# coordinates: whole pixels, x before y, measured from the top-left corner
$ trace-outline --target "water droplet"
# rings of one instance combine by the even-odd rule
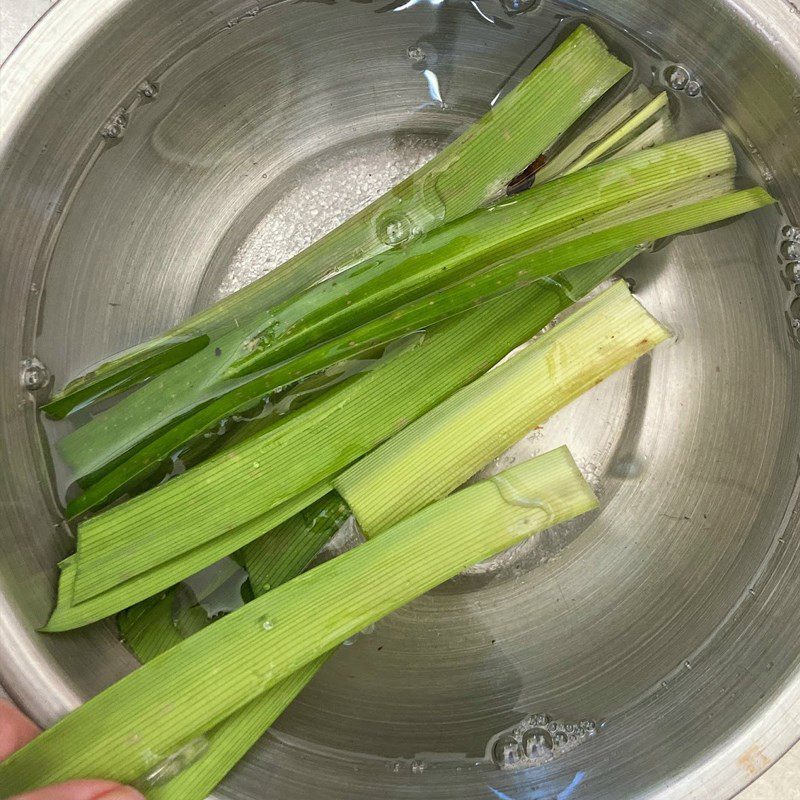
[[[374,623],[370,623],[370,624],[360,631],[361,635],[371,635],[375,633],[376,627]]]
[[[664,80],[671,88],[677,91],[683,91],[687,86],[691,79],[689,71],[684,67],[680,65],[670,65],[664,72]]]
[[[553,741],[551,736],[546,730],[537,727],[526,732],[523,737],[523,751],[528,758],[537,759],[549,756],[553,748]]]
[[[355,637],[351,637],[346,639],[342,642],[343,646],[347,647],[351,646],[355,643],[356,639]]]
[[[690,670],[692,669],[692,666],[689,660],[685,660],[683,665],[685,669]]]
[[[788,261],[796,261],[800,260],[800,241],[786,240],[781,244],[780,251],[782,258]]]
[[[406,52],[409,60],[414,64],[418,64],[424,61],[426,57],[426,53],[421,47],[414,45],[408,47]]]
[[[788,265],[787,271],[790,279],[793,283],[800,284],[800,262],[793,262]]]
[[[406,215],[390,211],[379,216],[376,222],[376,232],[379,239],[386,244],[392,246],[396,246],[407,242],[412,236],[414,227],[409,219]]]
[[[261,619],[260,623],[261,627],[264,631],[270,631],[274,629],[274,622],[270,618],[266,617]]]
[[[22,362],[21,383],[24,388],[30,391],[37,391],[44,388],[49,384],[50,378],[50,374],[48,368],[37,358],[33,357],[24,359]]]
[[[186,743],[168,757],[160,761],[156,766],[134,783],[135,788],[146,793],[156,787],[163,786],[201,758],[209,747],[208,739],[204,736],[200,736]]]
[[[426,769],[427,765],[425,761],[415,759],[411,761],[411,770],[413,774],[421,774]]]
[[[781,232],[783,237],[786,239],[796,240],[800,240],[800,228],[791,225],[787,225],[783,227]]]
[[[493,748],[493,761],[500,767],[509,767],[518,763],[522,756],[522,747],[517,739],[510,735],[504,735],[498,739]]]
[[[702,93],[702,85],[696,80],[691,80],[686,84],[685,91],[686,95],[692,98],[699,97]]]

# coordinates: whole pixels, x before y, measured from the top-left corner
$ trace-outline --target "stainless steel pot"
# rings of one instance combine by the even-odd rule
[[[243,798],[607,798],[730,798],[800,738],[800,351],[793,321],[800,318],[800,295],[780,252],[782,219],[767,210],[756,217],[684,238],[629,271],[643,302],[677,332],[676,342],[569,408],[508,457],[568,442],[602,493],[603,513],[579,527],[555,532],[540,545],[466,575],[397,613],[340,652],[221,789],[218,797]],[[471,121],[553,25],[552,7],[534,2],[335,2],[265,2],[226,0],[61,0],[3,65],[0,152],[0,359],[0,507],[3,513],[0,577],[0,679],[9,692],[42,723],[50,722],[135,666],[108,623],[59,637],[36,634],[53,603],[56,568],[72,543],[55,506],[29,390],[44,377],[33,356],[63,378],[170,325],[212,298],[235,249],[275,202],[296,184],[315,185],[299,168],[324,152],[335,162],[341,146],[412,131],[446,136]],[[694,71],[724,120],[739,133],[790,217],[800,221],[800,13],[791,0],[597,0],[565,5],[602,16],[619,42],[625,31]],[[532,770],[502,771],[483,755],[492,737],[532,713],[599,721],[599,733],[575,749]],[[421,74],[414,48],[424,48],[447,109]]]

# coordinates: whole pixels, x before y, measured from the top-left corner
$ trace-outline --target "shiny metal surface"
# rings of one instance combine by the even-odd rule
[[[340,652],[218,793],[221,798],[562,798],[730,798],[800,738],[800,352],[790,340],[787,314],[794,296],[776,259],[780,219],[770,211],[729,226],[685,237],[628,271],[643,302],[676,332],[676,341],[560,414],[509,454],[508,459],[567,442],[601,492],[602,513],[480,572],[473,571],[388,618]],[[481,2],[480,9],[511,27],[488,23],[468,8],[418,4],[384,14],[385,3],[246,3],[216,0],[61,0],[3,67],[0,151],[0,359],[0,540],[0,681],[41,722],[49,722],[133,666],[110,624],[63,636],[36,635],[52,604],[56,562],[72,546],[52,499],[29,396],[20,384],[21,360],[34,354],[61,378],[170,324],[213,297],[235,247],[298,179],[298,167],[353,141],[412,131],[448,135],[475,117],[553,23],[542,8],[509,18],[498,3]],[[800,17],[794,4],[780,0],[599,0],[586,4],[701,76],[705,92],[758,153],[789,215],[800,221]],[[503,773],[482,759],[490,737],[536,712],[605,722],[595,738],[541,768]],[[447,110],[434,108],[406,49],[420,42],[439,54],[436,68]],[[103,138],[99,133],[120,107],[129,112],[123,138]]]

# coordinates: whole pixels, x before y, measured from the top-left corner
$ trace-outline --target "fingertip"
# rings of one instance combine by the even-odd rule
[[[8,800],[145,800],[142,794],[134,789],[114,782],[102,780],[74,780],[68,782],[46,787],[12,797]]]
[[[33,722],[9,702],[4,699],[0,699],[0,762],[33,740],[41,731]]]
[[[100,795],[96,800],[145,800],[144,796],[138,791],[130,787],[125,786],[116,788],[105,794]]]

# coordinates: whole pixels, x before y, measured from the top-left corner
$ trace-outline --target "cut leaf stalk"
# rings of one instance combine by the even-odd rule
[[[509,471],[505,478],[525,497],[537,502],[515,503],[497,482],[487,480],[426,509],[388,532],[259,598],[175,646],[81,706],[0,765],[0,785],[11,794],[86,775],[125,782],[134,781],[152,769],[154,752],[166,757],[194,738],[211,730],[229,716],[363,628],[474,563],[507,548],[542,529],[591,510],[598,502],[564,447]]]
[[[629,93],[585,127],[585,129],[573,136],[568,136],[569,140],[563,147],[558,150],[536,174],[537,182],[542,183],[563,175],[567,169],[589,150],[610,136],[623,124],[653,100],[649,91],[642,85],[635,90]]]
[[[657,147],[665,143],[677,139],[677,133],[673,121],[668,115],[664,115],[636,136],[628,143],[617,150],[608,158],[612,159],[619,158],[654,147]]]
[[[385,416],[386,411],[397,412],[386,396],[373,407],[348,404],[361,390],[337,392],[331,400],[310,406],[310,415],[299,414],[268,433],[220,455],[188,473],[82,524],[79,530],[78,553],[70,563],[70,574],[61,578],[75,584],[65,591],[66,602],[58,605],[68,607],[90,599],[135,576],[159,567],[165,560],[176,559],[237,526],[249,531],[247,523],[290,497],[293,490],[302,492],[305,480],[324,481],[411,420]],[[729,218],[774,202],[764,190],[756,189],[735,193],[657,216],[637,230],[635,223],[609,238],[589,237],[579,241],[582,261],[589,252],[598,253],[601,246],[616,250],[655,231],[660,235],[683,230]],[[365,414],[384,421],[389,427],[361,426]],[[187,520],[182,510],[188,505],[204,511],[198,517]],[[404,381],[400,402],[417,399]],[[147,594],[128,597],[128,601],[106,613],[111,613],[144,598]],[[279,469],[280,477],[269,481],[267,469]],[[355,387],[382,371],[376,371],[355,382]],[[375,436],[368,445],[363,437],[367,430]],[[541,254],[550,259],[556,258],[557,249]],[[307,458],[297,458],[297,452],[314,453]],[[507,298],[518,300],[528,289]],[[422,357],[423,364],[430,368],[432,362]],[[315,440],[301,447],[307,436]],[[556,294],[553,306],[563,303]],[[306,426],[309,420],[315,421],[309,430]],[[389,364],[401,362],[402,355]]]
[[[255,530],[268,531],[243,549],[243,561],[248,570],[254,593],[258,594],[276,587],[298,575],[350,514],[349,508],[336,492],[332,492],[270,531],[266,526],[270,520],[261,523],[256,519]],[[585,295],[620,269],[638,253],[638,249],[631,250],[583,267],[562,273],[551,286],[542,286],[543,294],[560,297],[562,308]],[[129,630],[131,621],[138,625],[143,621],[165,616],[165,608],[158,604],[159,597],[148,599],[121,614],[125,628]],[[140,658],[144,655],[133,643],[129,643]],[[160,630],[161,622],[154,627]],[[148,633],[149,640],[154,637]]]
[[[273,713],[263,716],[260,727],[252,722],[255,707],[259,704],[270,704],[272,690],[223,723],[233,740],[241,743],[238,750],[229,752],[227,763],[224,753],[217,752],[214,741],[207,756],[182,778],[180,785],[172,784],[159,795],[160,800],[202,800],[233,766],[244,753],[261,735],[282,710],[277,704],[268,706]],[[254,586],[264,588],[264,582],[267,578],[274,580],[274,567],[265,578],[264,564],[285,564],[291,561],[295,545],[272,532],[260,538],[245,550],[247,564]],[[593,286],[587,274],[594,274],[594,281],[598,283],[623,266],[624,259],[618,256],[616,260],[577,270],[564,278],[564,283],[576,291],[589,291]],[[320,508],[331,509],[344,516],[346,507],[339,496],[334,493],[320,502]],[[299,515],[287,524],[298,537],[307,538],[302,526],[309,524]],[[310,672],[302,671],[289,678],[300,688],[310,679]],[[437,475],[434,481],[443,491],[447,492],[452,475]],[[304,565],[300,559],[294,559],[293,567],[297,575]],[[511,435],[504,429],[501,436],[508,436],[503,445],[512,445]],[[513,483],[501,483],[502,490],[508,495]],[[515,488],[511,495],[512,499],[520,500]],[[426,441],[419,441],[419,446],[424,449]],[[373,535],[380,533],[380,529],[373,529]],[[241,714],[241,722],[236,721]]]
[[[564,174],[568,175],[579,171],[603,158],[615,149],[625,143],[658,115],[668,108],[668,97],[666,93],[662,93],[655,98],[616,131],[590,150],[567,169]]]
[[[299,498],[253,519],[201,545],[189,548],[183,553],[83,602],[75,603],[73,589],[76,572],[74,557],[62,562],[57,607],[45,630],[51,632],[71,629],[103,618],[169,587],[215,561],[245,546],[330,490],[329,485],[321,484]],[[454,326],[446,347],[429,354],[432,359],[442,358],[441,364],[447,364],[458,354],[463,355],[471,332],[476,330],[484,336],[484,345],[490,344],[502,325],[513,320],[518,313],[517,322],[525,320],[526,327],[517,341],[521,344],[549,323],[560,313],[612,275],[636,254],[635,249],[565,273],[551,282],[541,283],[502,304],[498,301],[493,313],[484,319],[483,312],[476,312]],[[395,392],[406,396],[409,383],[422,373],[424,363],[408,352],[394,375],[394,380],[363,385],[353,396],[353,403],[368,406],[384,397],[385,402],[391,402]],[[495,362],[512,349],[509,345],[506,350],[496,357]],[[441,375],[443,371],[432,369],[430,374]],[[432,331],[429,337],[441,335]]]
[[[458,139],[416,173],[335,230],[273,272],[149,342],[104,363],[96,378],[85,376],[79,388],[89,394],[95,381],[103,381],[102,375],[115,374],[141,366],[140,372],[151,377],[161,371],[157,355],[176,338],[202,331],[215,340],[237,327],[239,322],[306,289],[335,269],[341,270],[390,248],[394,244],[385,232],[390,224],[427,231],[463,216],[493,198],[498,187],[506,183],[540,153],[546,151],[588,109],[631,70],[609,53],[601,38],[582,24],[527,77],[522,83]],[[67,413],[74,385],[58,394],[58,413]]]
[[[624,282],[619,282],[512,358],[456,394],[337,477],[333,483],[355,515],[364,534],[369,537],[457,487],[537,425],[546,421],[552,414],[619,369],[632,362],[669,337],[669,333],[632,298]]]
[[[482,210],[432,236],[443,244],[438,254],[422,249],[407,256],[386,254],[406,266],[418,261],[423,272],[450,283],[467,273],[487,268],[490,263],[473,254],[493,252],[492,261],[514,257],[522,246],[528,251],[552,237],[560,236],[623,206],[632,212],[637,202],[656,202],[663,194],[681,187],[688,187],[706,175],[733,170],[736,161],[727,137],[718,131],[595,167],[533,189],[491,210]],[[213,375],[203,374],[199,364],[190,358],[60,441],[59,449],[66,462],[79,474],[92,474],[123,458],[123,463],[91,487],[92,494],[109,496],[128,480],[166,457],[192,435],[198,435],[220,419],[268,391],[275,381],[260,375],[231,384],[221,377],[231,367],[217,362]],[[238,345],[231,341],[239,371],[264,366],[263,357],[271,358],[275,351],[254,351],[243,359],[236,355]],[[314,288],[325,296],[329,285],[335,302],[347,307],[348,295],[331,281]],[[302,309],[307,301],[315,308],[331,309],[315,295],[296,301]],[[381,291],[402,291],[403,280],[392,280]],[[359,266],[350,271],[348,280],[357,283],[361,274]],[[552,273],[546,262],[539,261],[537,269],[544,274]],[[127,456],[143,445],[147,456]],[[221,346],[219,362],[226,362],[228,350]],[[96,505],[83,500],[76,504],[81,510]],[[462,238],[462,229],[473,231],[467,239]],[[495,231],[495,239],[486,231]]]
[[[105,617],[163,590],[243,546],[326,493],[326,489],[281,519],[269,519],[278,505],[304,491],[316,474],[330,477],[489,368],[526,341],[572,302],[558,286],[535,286],[498,299],[429,331],[423,341],[333,393],[324,397],[240,445],[218,455],[184,475],[80,525],[77,554],[62,564],[58,605],[46,630],[64,630]],[[186,510],[193,502],[210,500],[215,495],[209,511],[188,517]],[[86,585],[84,599],[77,599],[74,590],[79,567]],[[176,493],[182,484],[189,488]],[[127,557],[118,558],[124,548]]]
[[[270,510],[198,546],[192,548],[145,571],[140,571],[103,592],[95,594],[88,600],[76,601],[74,593],[75,581],[78,570],[75,554],[59,564],[60,572],[57,605],[42,631],[51,633],[73,629],[107,617],[165,590],[224,557],[234,553],[256,538],[297,514],[331,490],[329,483],[320,483]]]
[[[104,364],[69,383],[40,408],[53,419],[61,419],[86,406],[128,390],[172,367],[206,347],[210,340],[208,334],[187,332],[169,337],[161,337],[158,346],[145,345],[128,351],[117,358]]]

